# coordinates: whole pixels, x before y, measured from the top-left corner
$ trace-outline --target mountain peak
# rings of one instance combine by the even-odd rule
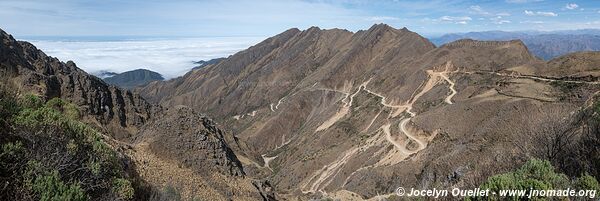
[[[287,30],[277,35],[295,34],[299,32],[301,32],[301,30],[297,28],[291,28]]]
[[[376,32],[391,31],[395,31],[396,29],[388,25],[383,23],[378,23],[380,24],[375,24],[368,29],[367,31],[370,32]]]
[[[311,26],[311,27],[307,29],[307,31],[316,30],[322,30],[317,26]]]
[[[156,72],[147,69],[143,69],[139,68],[141,69],[137,69],[117,74],[102,79],[106,82],[123,88],[132,89],[136,87],[143,86],[153,81],[164,80],[163,76]]]
[[[407,34],[413,34],[422,38],[418,33],[411,31],[406,27],[402,27],[401,29],[397,29],[393,27],[383,23],[378,23],[380,24],[375,24],[372,26],[367,30],[365,31],[368,33],[377,33],[375,34],[390,32],[394,33]]]

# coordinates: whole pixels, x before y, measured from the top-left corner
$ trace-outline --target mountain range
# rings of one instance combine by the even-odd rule
[[[215,65],[193,71],[178,79],[151,83],[138,92],[148,100],[168,107],[184,105],[205,113],[226,125],[240,140],[240,149],[234,149],[247,172],[268,177],[279,193],[290,196],[320,194],[346,199],[354,197],[375,198],[379,195],[392,193],[397,186],[416,186],[427,188],[447,186],[462,187],[475,185],[482,175],[490,175],[511,169],[535,151],[519,151],[516,146],[533,147],[537,140],[528,137],[548,121],[556,121],[584,107],[598,89],[596,82],[597,52],[571,54],[546,62],[531,54],[525,44],[519,40],[503,41],[491,41],[459,40],[437,47],[426,39],[406,29],[396,29],[384,24],[380,24],[356,33],[338,29],[325,30],[314,27],[306,30],[290,29],[236,54]],[[561,85],[563,79],[573,80],[575,86]]]
[[[111,85],[82,71],[72,62],[63,63],[45,54],[27,42],[16,41],[8,34],[1,32],[0,63],[3,84],[23,93],[32,93],[46,100],[61,98],[76,105],[84,115],[80,120],[107,134],[103,139],[121,158],[137,193],[135,199],[164,199],[166,187],[174,186],[180,197],[185,199],[197,197],[210,200],[307,200],[331,198],[345,200],[402,200],[395,193],[396,188],[475,188],[492,176],[514,170],[534,157],[547,160],[571,178],[589,173],[598,179],[599,139],[594,115],[598,104],[600,52],[578,52],[545,61],[530,53],[530,46],[519,40],[498,41],[458,40],[438,46],[407,28],[397,29],[384,24],[376,24],[368,29],[355,32],[341,29],[289,29],[220,61],[193,70],[178,78],[152,82],[131,92]],[[0,141],[4,144],[20,139],[28,142],[21,132],[11,131]],[[104,194],[85,188],[85,192],[96,197]]]
[[[488,40],[488,41],[509,40],[522,40],[533,54],[545,60],[547,60],[570,53],[581,51],[600,51],[600,30],[592,29],[586,29],[582,30],[562,31],[545,32],[533,31],[512,32],[500,31],[471,32],[465,33],[446,34],[440,37],[430,39],[437,45],[441,45],[461,39]]]

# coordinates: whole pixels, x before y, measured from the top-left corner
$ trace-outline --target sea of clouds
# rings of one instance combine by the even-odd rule
[[[183,75],[195,66],[194,61],[205,60],[222,57],[226,57],[251,46],[265,39],[264,37],[203,37],[201,38],[178,38],[148,39],[150,38],[138,39],[117,40],[115,39],[101,40],[79,39],[22,39],[29,41],[50,56],[56,57],[65,62],[71,60],[75,62],[78,67],[89,73],[93,73],[101,71],[109,71],[118,73],[141,68],[148,69],[160,73],[167,79]]]

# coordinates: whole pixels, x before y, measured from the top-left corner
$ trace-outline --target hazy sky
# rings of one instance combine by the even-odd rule
[[[408,0],[371,1],[363,0],[282,0],[277,1],[237,0],[228,1],[174,0],[0,0],[0,27],[18,37],[41,35],[68,36],[121,36],[125,35],[138,36],[270,36],[292,27],[304,29],[312,25],[324,28],[344,28],[352,31],[366,29],[375,23],[387,23],[397,28],[406,27],[421,34],[428,35],[440,33],[491,30],[560,30],[567,29],[600,28],[600,0],[577,1],[523,0],[476,1],[456,0]]]

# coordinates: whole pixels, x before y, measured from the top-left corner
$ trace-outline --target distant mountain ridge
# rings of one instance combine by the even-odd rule
[[[208,60],[206,61],[202,60],[194,62],[194,64],[197,64],[197,66],[191,69],[199,69],[205,67],[209,65],[213,65],[218,63],[226,59],[227,58],[222,57],[221,58],[217,58]]]
[[[549,60],[566,54],[581,51],[600,51],[600,30],[596,29],[585,29],[581,30],[573,30],[546,32],[536,31],[509,32],[503,31],[488,31],[480,32],[454,33],[448,34],[435,38],[431,38],[431,41],[438,46],[461,39],[488,40],[513,40],[517,39],[522,40],[531,52],[535,55],[545,60]]]
[[[130,89],[141,86],[143,86],[153,81],[157,81],[164,80],[164,77],[160,74],[156,72],[150,70],[144,69],[135,69],[137,70],[128,71],[121,73],[117,73],[112,76],[104,78],[102,79],[106,82],[123,88]]]

